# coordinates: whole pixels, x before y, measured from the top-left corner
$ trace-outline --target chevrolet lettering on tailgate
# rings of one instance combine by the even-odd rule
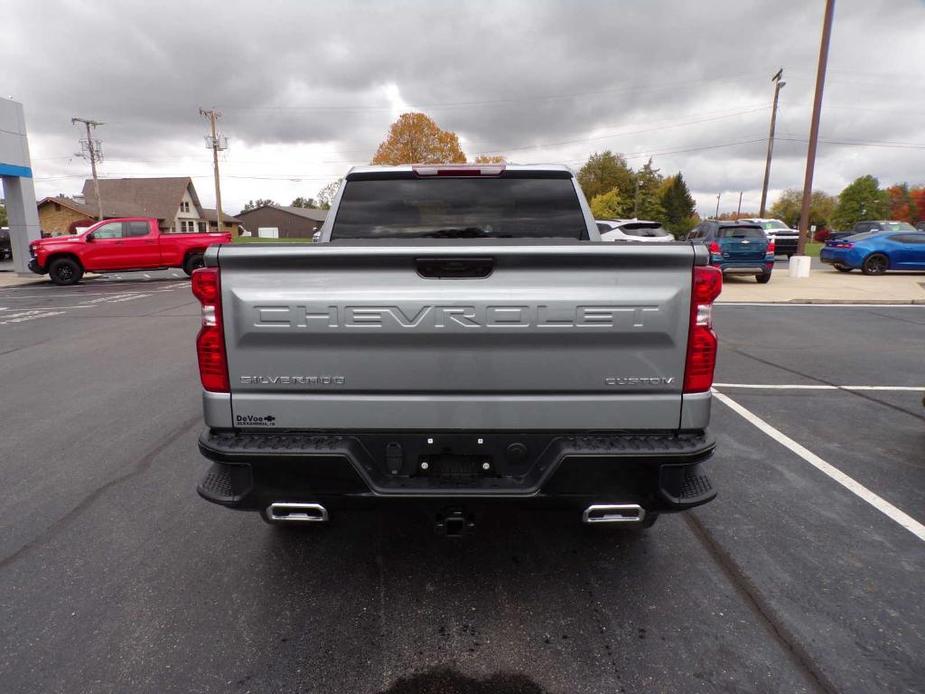
[[[389,327],[411,329],[422,327],[435,328],[461,327],[466,328],[574,328],[587,327],[618,328],[643,328],[648,314],[658,313],[660,307],[652,305],[634,306],[586,305],[558,308],[540,304],[535,306],[513,305],[466,306],[462,305],[426,305],[415,309],[399,306],[368,306],[260,305],[252,307],[257,317],[253,325],[258,328],[291,328],[313,330],[345,328],[376,328]]]

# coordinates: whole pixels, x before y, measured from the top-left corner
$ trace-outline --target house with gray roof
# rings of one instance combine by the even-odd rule
[[[257,236],[259,228],[278,228],[280,238],[311,239],[314,232],[319,230],[326,217],[327,211],[322,209],[285,206],[270,204],[250,210],[241,211],[237,215],[244,229]]]

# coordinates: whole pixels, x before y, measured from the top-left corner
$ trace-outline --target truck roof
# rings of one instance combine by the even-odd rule
[[[502,164],[483,164],[469,163],[467,164],[423,164],[413,165],[409,164],[393,166],[371,165],[355,166],[350,168],[347,174],[348,179],[352,174],[363,174],[389,172],[411,173],[415,168],[423,166],[434,167],[465,167],[498,166]],[[570,167],[560,164],[503,164],[505,171],[565,172],[574,175],[574,171]]]

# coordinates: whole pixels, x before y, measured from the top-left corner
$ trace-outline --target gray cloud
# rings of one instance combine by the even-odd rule
[[[578,166],[591,152],[607,148],[624,152],[635,167],[652,151],[663,172],[683,171],[706,210],[716,192],[756,199],[763,169],[764,143],[711,147],[766,137],[772,73],[783,65],[785,77],[772,189],[801,185],[805,144],[806,137],[823,3],[719,0],[706,4],[681,0],[653,2],[291,2],[205,3],[124,1],[104,9],[100,3],[32,1],[5,13],[0,58],[8,67],[3,90],[26,104],[40,194],[78,189],[83,162],[66,160],[76,147],[77,133],[68,120],[77,114],[107,121],[102,129],[111,175],[209,174],[198,106],[217,106],[225,113],[221,125],[233,144],[226,162],[230,208],[258,195],[287,201],[293,193],[311,194],[354,162],[368,161],[396,113],[396,96],[461,135],[468,153],[500,152],[517,161],[566,161]],[[925,143],[921,114],[924,104],[914,71],[925,31],[925,6],[918,0],[842,0],[837,6],[823,124],[823,139],[859,142]],[[872,172],[884,181],[921,181],[925,149],[821,145],[816,185],[836,192],[855,176]],[[209,200],[208,179],[196,179],[203,198]]]

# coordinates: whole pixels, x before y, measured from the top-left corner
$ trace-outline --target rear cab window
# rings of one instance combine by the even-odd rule
[[[738,227],[721,227],[717,232],[717,238],[736,238],[759,239],[763,240],[766,238],[764,232],[759,227],[736,226]]]
[[[589,239],[588,230],[572,177],[568,172],[539,172],[507,171],[498,176],[418,176],[411,172],[360,174],[347,178],[332,228],[331,239],[532,238]]]

